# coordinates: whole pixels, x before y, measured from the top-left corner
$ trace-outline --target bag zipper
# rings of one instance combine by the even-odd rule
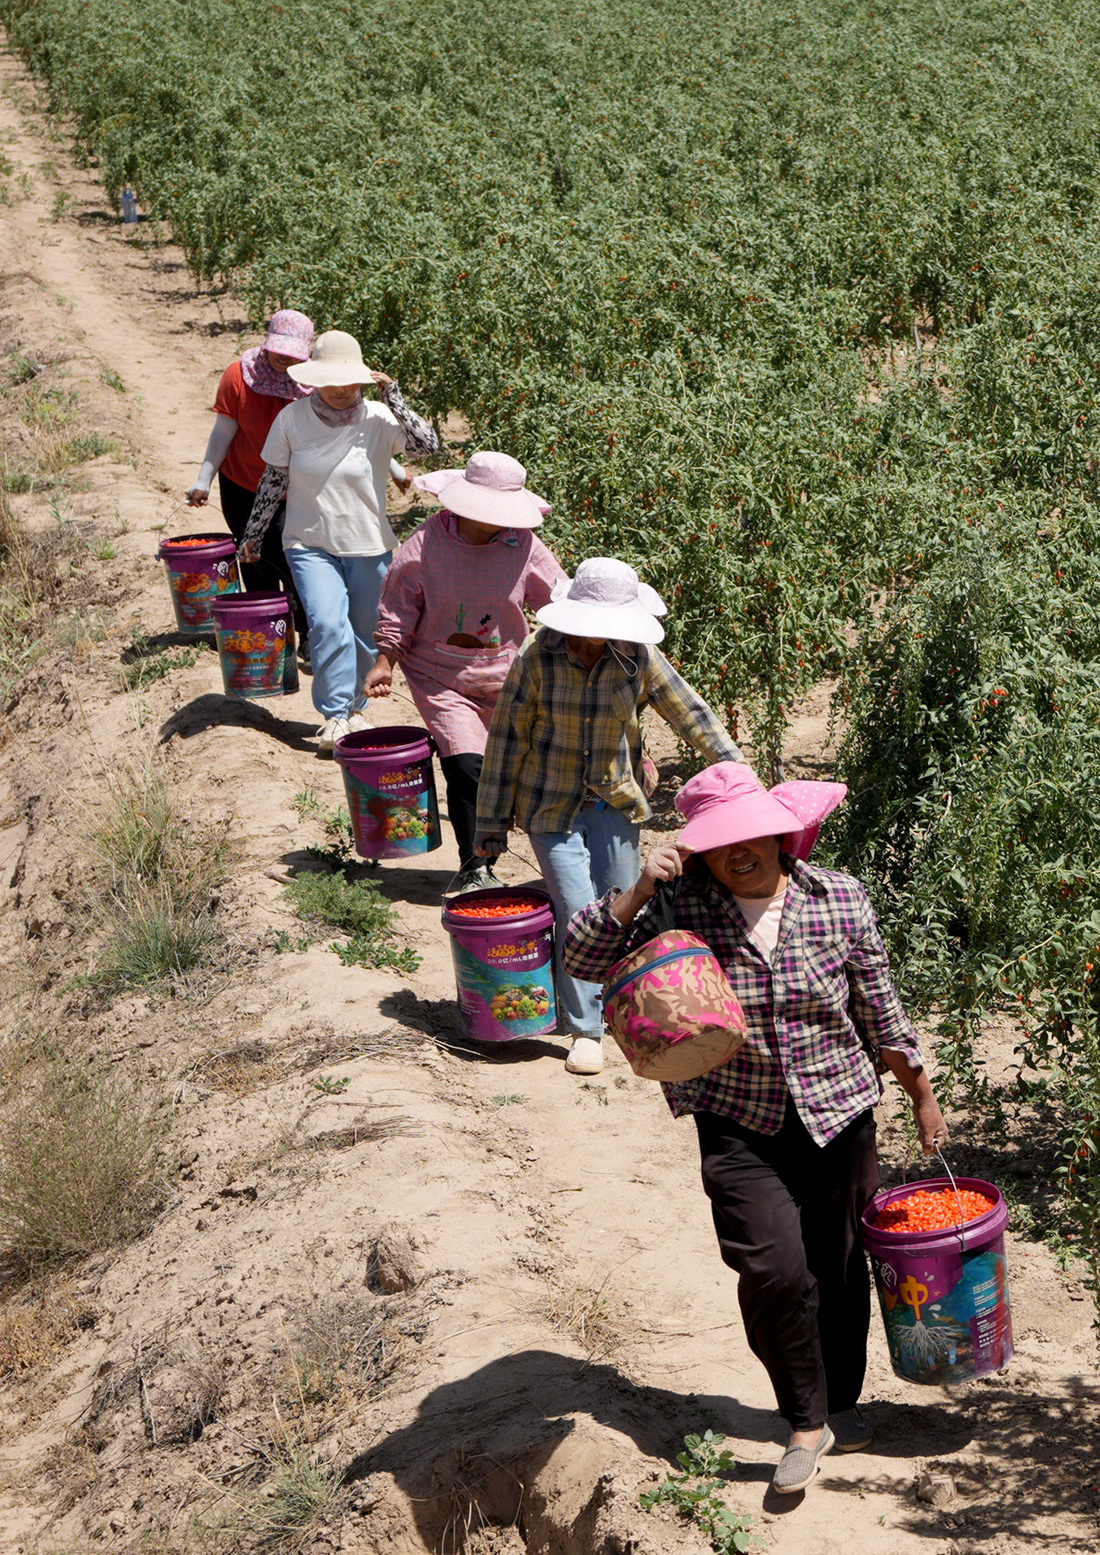
[[[709,948],[700,946],[694,947],[688,946],[664,954],[649,962],[644,966],[621,977],[603,996],[602,1002],[605,1008],[611,999],[625,986],[650,971],[663,965],[686,956],[710,956],[714,954]]]

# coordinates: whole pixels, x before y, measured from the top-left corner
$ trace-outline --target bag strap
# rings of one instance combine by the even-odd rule
[[[675,908],[683,878],[682,874],[669,881],[662,881],[658,883],[654,896],[638,915],[631,927],[621,954],[626,955],[656,936],[675,927]]]

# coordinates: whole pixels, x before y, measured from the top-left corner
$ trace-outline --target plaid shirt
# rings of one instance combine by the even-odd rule
[[[733,1118],[747,1128],[768,1135],[780,1130],[789,1094],[807,1130],[823,1146],[860,1113],[877,1104],[883,1092],[876,1067],[879,1047],[902,1051],[914,1069],[922,1064],[918,1039],[891,980],[887,955],[868,896],[860,883],[844,873],[816,868],[786,858],[790,878],[776,947],[771,962],[753,941],[732,896],[702,864],[686,873],[676,903],[675,923],[707,941],[725,970],[746,1017],[749,1035],[731,1062],[696,1079],[662,1086],[674,1115],[705,1111]],[[622,954],[627,932],[611,914],[615,893],[609,893],[574,916],[566,932],[563,959],[567,970],[576,977],[600,982]],[[634,922],[644,923],[647,906]]]
[[[506,834],[513,824],[531,833],[571,831],[583,803],[602,799],[638,823],[652,814],[643,789],[642,710],[651,704],[682,738],[710,762],[742,760],[741,754],[712,710],[687,684],[654,646],[614,642],[590,671],[568,648],[564,635],[543,626],[528,640],[512,665],[496,705],[479,784],[477,814],[477,837]]]

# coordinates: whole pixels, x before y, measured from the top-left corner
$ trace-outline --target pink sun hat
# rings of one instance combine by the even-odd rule
[[[848,791],[844,783],[803,780],[786,781],[767,791],[748,764],[721,761],[693,777],[678,793],[674,803],[687,822],[677,841],[677,846],[698,854],[717,847],[768,836],[780,836],[783,850],[801,860],[807,859],[817,839],[821,823],[844,799]]]
[[[526,488],[527,469],[518,461],[499,451],[484,451],[472,454],[465,469],[454,469],[431,472],[414,478],[413,486],[436,497],[450,512],[475,521],[506,528],[534,528],[540,526],[551,505]]]
[[[314,325],[311,319],[299,311],[284,308],[276,312],[270,319],[266,336],[260,349],[269,351],[277,355],[288,356],[301,363],[310,357],[314,332]]]

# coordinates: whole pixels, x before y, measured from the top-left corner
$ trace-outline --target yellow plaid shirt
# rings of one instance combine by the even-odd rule
[[[512,665],[495,708],[478,790],[477,837],[506,834],[512,825],[534,833],[570,831],[583,804],[602,799],[639,823],[652,814],[643,789],[642,711],[651,705],[683,739],[710,762],[742,760],[739,750],[714,712],[687,684],[655,646],[613,642],[591,671],[572,653],[562,633],[543,626],[530,637]]]

